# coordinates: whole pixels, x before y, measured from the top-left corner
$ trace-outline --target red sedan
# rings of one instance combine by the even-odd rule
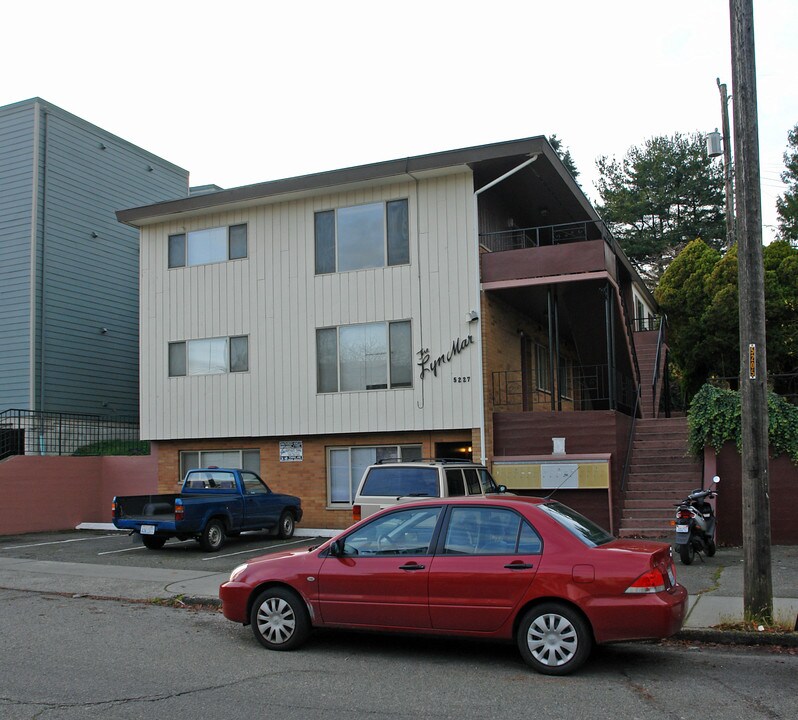
[[[370,516],[318,547],[263,556],[236,568],[219,590],[225,618],[252,626],[255,637],[267,648],[286,651],[302,644],[313,627],[351,628],[515,640],[525,661],[541,673],[560,675],[573,671],[586,660],[594,644],[669,637],[681,628],[687,605],[687,591],[677,583],[669,545],[659,543],[616,539],[592,522],[559,502],[516,496],[493,496],[486,498],[449,498],[399,505]]]

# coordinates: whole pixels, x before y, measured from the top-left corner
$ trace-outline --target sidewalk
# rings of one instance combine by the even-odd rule
[[[187,603],[218,604],[218,587],[228,578],[229,573],[132,566],[119,566],[0,557],[0,588],[137,600],[170,599],[178,598]],[[683,566],[676,557],[677,581],[686,587],[690,597],[688,614],[680,638],[720,642],[787,644],[798,647],[798,633],[741,633],[713,629],[720,624],[743,620],[743,553],[741,548],[720,548],[714,558],[696,558],[691,566]],[[772,551],[772,572],[775,619],[794,627],[798,621],[798,546],[773,546]]]

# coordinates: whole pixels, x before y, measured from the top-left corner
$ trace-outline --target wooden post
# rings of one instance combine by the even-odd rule
[[[730,8],[734,110],[736,187],[741,372],[742,434],[742,503],[744,558],[744,607],[746,616],[771,619],[773,611],[768,460],[768,423],[764,296],[764,274],[762,252],[762,228],[753,14],[753,0],[730,0]]]

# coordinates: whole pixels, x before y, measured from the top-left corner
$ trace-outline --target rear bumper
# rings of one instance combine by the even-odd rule
[[[684,587],[678,584],[669,591],[647,595],[626,595],[615,598],[598,598],[585,609],[592,623],[596,642],[600,643],[650,639],[663,639],[678,633],[682,626],[688,609],[688,593]]]

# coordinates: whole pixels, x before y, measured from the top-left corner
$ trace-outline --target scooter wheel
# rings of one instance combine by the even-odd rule
[[[679,553],[682,564],[688,565],[692,564],[695,556],[695,549],[691,542],[687,543],[679,547]]]
[[[716,545],[713,539],[708,541],[705,553],[708,557],[713,557],[716,552]]]

